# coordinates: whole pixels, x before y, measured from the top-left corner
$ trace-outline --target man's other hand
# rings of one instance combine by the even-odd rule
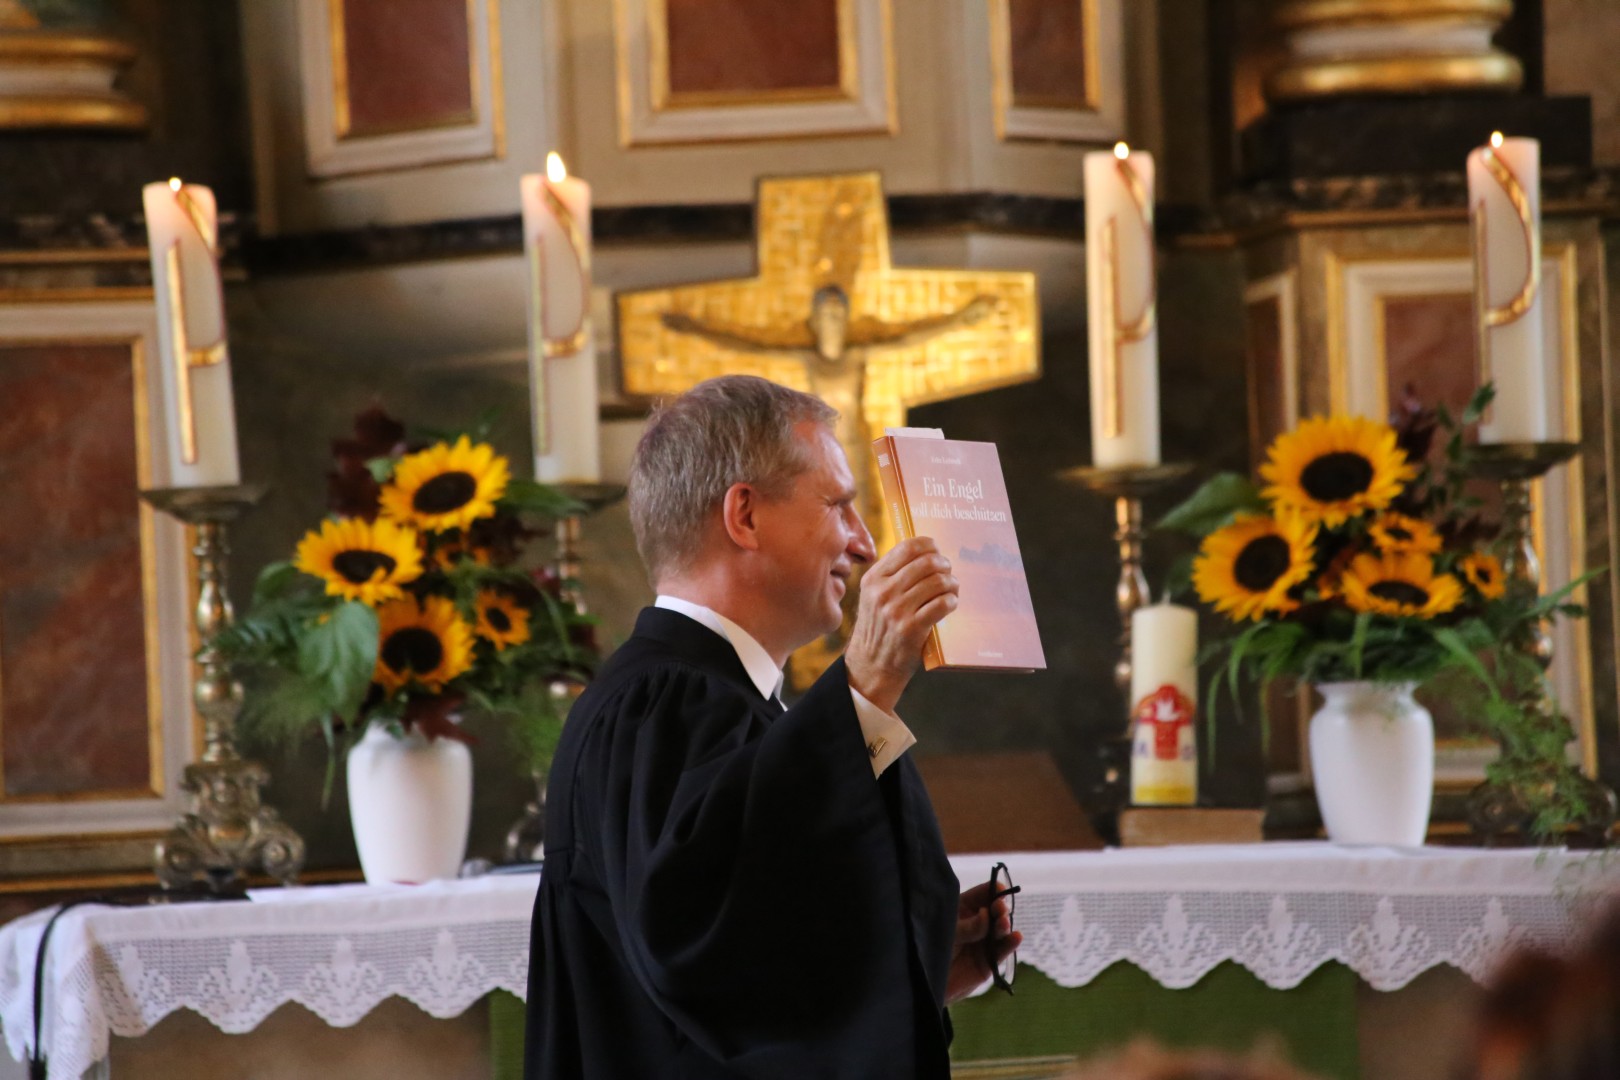
[[[959,586],[950,565],[931,538],[919,537],[900,542],[862,574],[856,621],[845,656],[851,686],[876,705],[891,713],[920,663],[923,647],[931,628],[958,606]]]

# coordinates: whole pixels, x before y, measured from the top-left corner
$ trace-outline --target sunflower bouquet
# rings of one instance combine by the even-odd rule
[[[1503,574],[1501,524],[1470,489],[1470,451],[1462,432],[1481,417],[1493,394],[1487,385],[1458,417],[1410,404],[1395,425],[1348,415],[1307,419],[1269,446],[1258,484],[1230,472],[1213,477],[1160,524],[1199,537],[1200,549],[1173,573],[1171,592],[1190,590],[1234,624],[1235,633],[1210,647],[1234,700],[1245,671],[1264,682],[1284,678],[1319,684],[1356,681],[1424,684],[1444,675],[1463,675],[1487,730],[1505,741],[1519,737],[1534,723],[1517,706],[1543,672],[1515,648],[1534,627],[1555,613],[1584,614],[1565,600],[1573,587],[1542,597],[1532,584]],[[1555,731],[1537,753],[1561,756],[1563,743]],[[1444,434],[1443,452],[1430,459],[1435,437]]]
[[[329,516],[299,540],[293,559],[268,565],[260,574],[248,612],[222,634],[219,644],[249,685],[240,726],[247,737],[264,741],[299,739],[317,728],[332,750],[331,765],[372,720],[400,734],[412,727],[426,736],[470,740],[454,719],[465,710],[510,721],[528,769],[544,768],[563,717],[555,684],[584,681],[597,661],[593,624],[562,597],[561,584],[550,571],[523,569],[524,548],[542,533],[527,522],[576,512],[578,507],[554,488],[511,477],[509,465],[487,442],[487,421],[472,432],[445,435],[424,446],[408,446],[403,426],[375,408],[357,418],[355,437],[333,441],[335,469],[329,476]]]

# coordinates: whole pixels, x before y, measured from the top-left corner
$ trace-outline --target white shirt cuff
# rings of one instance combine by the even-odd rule
[[[874,776],[878,777],[918,740],[899,717],[878,707],[852,686],[850,691],[864,742],[868,752]]]

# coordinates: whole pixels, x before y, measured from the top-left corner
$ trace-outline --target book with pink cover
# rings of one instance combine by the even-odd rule
[[[924,667],[1032,672],[1046,666],[997,450],[993,443],[948,440],[932,429],[889,429],[890,433],[874,441],[886,509],[901,540],[923,535],[932,538],[949,561],[960,586],[959,607],[936,625],[924,650]]]

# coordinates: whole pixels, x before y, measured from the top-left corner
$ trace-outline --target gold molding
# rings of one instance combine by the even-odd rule
[[[1512,0],[1284,0],[1277,8],[1272,18],[1275,26],[1283,30],[1343,24],[1372,24],[1455,19],[1465,19],[1472,22],[1507,19],[1512,13]]]
[[[1082,47],[1084,54],[1082,66],[1083,100],[1080,107],[1016,102],[1012,77],[1010,0],[989,0],[991,85],[995,132],[997,139],[1003,141],[1024,136],[1008,135],[1008,113],[1014,109],[1086,114],[1096,113],[1102,108],[1100,37],[1100,0],[1068,0],[1081,5]]]
[[[16,250],[0,249],[0,265],[67,265],[132,262],[145,264],[149,259],[148,249],[144,247],[119,247],[115,248],[70,248],[39,250]]]
[[[154,299],[155,293],[151,286],[111,286],[101,287],[89,286],[68,288],[28,287],[9,288],[0,286],[0,305],[15,305],[33,303],[84,303],[138,301],[149,301]]]
[[[1345,259],[1335,250],[1324,251],[1324,279],[1326,291],[1326,349],[1328,360],[1329,411],[1337,416],[1348,412],[1349,376],[1348,344],[1346,332],[1344,282]]]
[[[644,3],[647,29],[649,101],[652,113],[681,109],[696,109],[737,106],[760,106],[833,101],[858,101],[860,93],[860,62],[856,31],[855,0],[836,0],[837,41],[839,80],[837,87],[805,87],[758,91],[709,91],[678,93],[673,90],[670,77],[668,14],[666,0],[629,0]]]
[[[1285,101],[1352,94],[1426,93],[1445,90],[1519,89],[1525,76],[1520,60],[1508,54],[1496,51],[1477,55],[1412,55],[1319,61],[1283,67],[1266,78],[1266,94],[1269,100]]]
[[[500,20],[500,0],[486,0],[489,44],[489,82],[491,99],[489,104],[494,142],[493,157],[498,160],[505,160],[507,148],[504,84],[503,42]],[[476,81],[473,86],[475,103],[479,100],[478,96],[480,87]],[[470,26],[471,47],[476,48],[476,35]]]
[[[55,66],[65,66],[77,63],[101,67],[131,64],[139,55],[139,49],[129,41],[102,34],[56,30],[32,32],[0,32],[0,60],[22,60]]]
[[[4,757],[4,709],[0,697],[0,805],[55,804],[120,801],[164,797],[163,678],[158,603],[156,518],[149,506],[139,503],[137,530],[140,537],[143,645],[146,674],[146,714],[149,763],[146,788],[95,789],[70,792],[20,795],[6,791]],[[148,392],[146,351],[142,334],[0,339],[0,349],[60,346],[121,346],[128,349],[132,388],[132,417],[136,454],[137,483],[143,487],[150,486],[152,475],[152,450],[149,437],[152,411]],[[16,305],[5,290],[0,290],[0,304]],[[104,289],[98,299],[111,300]]]
[[[145,129],[149,119],[145,106],[110,89],[98,91],[91,85],[82,91],[31,93],[25,86],[13,93],[0,93],[0,128],[81,128],[131,130]],[[120,70],[129,66],[139,56],[135,44],[106,34],[64,30],[24,30],[0,33],[0,61],[9,61],[25,71],[53,74],[96,71],[110,85]]]
[[[0,128],[35,128],[39,127],[138,130],[146,127],[148,118],[145,107],[137,102],[110,97],[85,97],[41,94],[0,98]]]

